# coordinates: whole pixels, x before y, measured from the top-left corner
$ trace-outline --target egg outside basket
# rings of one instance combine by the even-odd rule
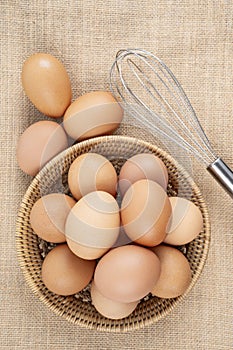
[[[40,300],[56,313],[72,323],[91,329],[95,329],[103,331],[122,332],[142,328],[157,321],[169,313],[188,293],[194,285],[201,273],[207,257],[210,241],[210,227],[209,218],[205,202],[199,189],[187,172],[170,156],[165,152],[154,145],[131,137],[115,135],[94,138],[78,143],[61,153],[47,164],[34,179],[28,189],[22,201],[18,214],[16,232],[16,242],[18,259],[26,280],[34,293],[38,296]],[[118,173],[124,161],[135,154],[146,152],[155,154],[162,159],[168,170],[169,177],[168,194],[174,196],[178,194],[191,200],[200,208],[204,223],[204,228],[197,238],[187,245],[181,248],[189,261],[192,273],[192,279],[188,289],[182,296],[171,299],[162,299],[150,296],[141,301],[133,313],[125,319],[119,320],[110,320],[100,315],[95,309],[91,303],[88,290],[77,295],[65,297],[54,294],[47,289],[41,279],[41,268],[43,259],[38,238],[31,228],[29,220],[30,212],[35,201],[43,195],[53,192],[61,192],[68,193],[67,175],[69,167],[77,156],[87,152],[95,152],[106,156],[114,165]]]

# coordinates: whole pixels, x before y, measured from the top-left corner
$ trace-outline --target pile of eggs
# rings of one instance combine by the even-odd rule
[[[123,117],[123,110],[109,91],[96,91],[90,92],[78,97],[75,101],[71,103],[72,96],[70,79],[63,64],[56,58],[50,54],[40,53],[36,53],[28,58],[24,63],[22,71],[22,84],[25,92],[29,99],[40,112],[53,119],[51,120],[41,120],[29,126],[20,137],[17,149],[17,158],[20,168],[26,173],[34,177],[46,163],[59,153],[67,148],[69,144],[95,136],[112,133],[119,125]],[[54,120],[63,116],[62,125],[54,121]]]
[[[34,203],[30,215],[31,228],[41,239],[56,244],[43,260],[41,275],[45,286],[52,292],[62,296],[74,295],[90,285],[90,292],[93,305],[100,314],[111,319],[121,319],[131,314],[141,300],[149,294],[162,298],[173,298],[183,294],[190,284],[191,278],[191,270],[187,259],[177,247],[193,240],[203,230],[203,219],[199,208],[187,199],[167,196],[168,173],[165,165],[161,159],[150,153],[137,154],[125,161],[118,176],[112,163],[102,155],[95,153],[86,153],[77,157],[71,165],[68,174],[69,195],[62,193],[52,193],[43,196]],[[17,149],[17,158],[20,168],[26,173],[33,176],[53,157],[68,147],[70,138],[74,142],[100,135],[112,133],[119,125],[123,117],[123,110],[111,94],[105,91],[96,91],[80,96],[72,103],[71,84],[67,73],[61,62],[51,55],[40,53],[31,56],[25,61],[22,72],[22,82],[25,93],[38,110],[52,119],[63,117],[62,124],[47,120],[38,121],[27,128],[20,138]]]
[[[111,162],[102,155],[95,153],[86,153],[77,157],[71,165],[68,172],[68,182],[70,195],[59,193],[52,193],[41,197],[32,208],[30,216],[30,222],[33,230],[41,239],[58,244],[46,256],[42,265],[42,279],[47,288],[54,293],[65,296],[76,294],[90,284],[90,291],[92,302],[97,311],[104,316],[111,319],[121,319],[132,313],[140,301],[150,293],[155,296],[162,298],[174,298],[184,293],[191,281],[191,271],[188,260],[176,246],[188,243],[200,233],[203,227],[203,219],[199,208],[189,200],[178,197],[168,197],[166,191],[168,180],[168,175],[166,167],[161,159],[150,153],[137,154],[125,161],[118,176]]]

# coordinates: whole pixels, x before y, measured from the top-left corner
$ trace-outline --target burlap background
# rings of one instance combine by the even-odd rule
[[[200,120],[216,150],[233,167],[233,100],[232,95],[233,73],[233,4],[231,0],[163,0],[155,1],[143,0],[139,1],[121,0],[53,0],[8,0],[2,1],[0,10],[1,28],[1,89],[1,123],[0,132],[1,148],[0,159],[1,227],[0,254],[1,272],[0,288],[1,292],[0,311],[0,349],[107,349],[156,349],[169,350],[187,349],[220,350],[233,348],[233,280],[232,276],[233,256],[233,230],[232,201],[209,176],[203,167],[196,167],[195,178],[201,189],[208,204],[212,225],[212,240],[208,261],[201,277],[189,296],[166,318],[154,325],[141,330],[126,334],[115,334],[101,333],[77,327],[56,316],[34,297],[26,284],[17,263],[15,244],[15,223],[18,205],[31,179],[20,171],[15,161],[15,148],[19,136],[29,124],[44,117],[29,103],[23,92],[20,81],[20,73],[23,61],[32,53],[42,51],[52,53],[63,61],[72,80],[73,97],[90,90],[108,88],[108,75],[110,66],[118,49],[129,47],[141,47],[155,52],[170,66],[181,82],[191,100]]]

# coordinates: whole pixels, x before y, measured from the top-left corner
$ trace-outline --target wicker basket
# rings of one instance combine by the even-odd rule
[[[16,237],[18,259],[26,280],[33,291],[39,298],[44,303],[57,314],[65,318],[72,323],[92,329],[115,332],[127,331],[144,327],[157,321],[169,313],[174,307],[179,302],[184,298],[194,285],[200,275],[206,261],[210,240],[210,226],[207,208],[199,189],[183,168],[171,157],[165,152],[151,144],[131,137],[114,135],[99,137],[78,143],[60,154],[47,164],[34,179],[28,189],[22,201],[17,220]],[[189,261],[192,272],[192,281],[184,295],[171,299],[162,299],[150,296],[140,302],[135,311],[125,319],[119,320],[110,320],[100,315],[95,309],[91,303],[88,290],[81,292],[77,295],[66,297],[57,295],[51,292],[46,288],[41,279],[41,268],[43,260],[38,237],[32,230],[29,219],[31,209],[36,200],[43,195],[53,192],[61,192],[68,193],[67,174],[70,165],[78,155],[89,151],[99,153],[109,158],[118,172],[125,160],[135,154],[145,152],[152,153],[160,157],[167,167],[169,175],[168,194],[173,196],[178,194],[191,199],[201,210],[204,221],[204,229],[195,240],[181,248]]]

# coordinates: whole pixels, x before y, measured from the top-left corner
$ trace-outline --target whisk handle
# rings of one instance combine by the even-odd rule
[[[211,174],[233,199],[233,172],[225,163],[221,158],[217,158],[216,160],[207,167],[207,169]]]

